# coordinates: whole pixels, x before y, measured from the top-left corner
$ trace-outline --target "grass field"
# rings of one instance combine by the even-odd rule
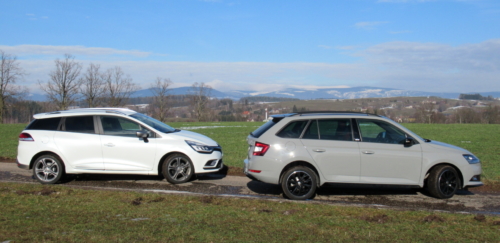
[[[65,186],[46,186],[31,184],[0,183],[0,203],[2,210],[0,217],[0,242],[237,242],[348,242],[497,242],[500,228],[500,216],[481,216],[420,211],[401,211],[367,208],[336,206],[308,203],[299,203],[287,201],[273,201],[205,196],[188,196],[147,193],[73,189]]]
[[[500,125],[478,124],[402,124],[422,137],[447,143],[465,148],[475,154],[481,159],[483,168],[483,178],[494,181],[500,181]],[[243,160],[245,159],[248,146],[246,142],[246,138],[250,132],[254,130],[264,123],[260,122],[227,122],[199,123],[180,122],[176,123],[169,123],[172,127],[194,131],[208,136],[212,138],[222,146],[224,153],[224,161],[226,165],[234,167],[243,167]],[[26,126],[23,124],[0,124],[0,157],[11,158],[15,158],[17,150],[17,139],[20,132]]]

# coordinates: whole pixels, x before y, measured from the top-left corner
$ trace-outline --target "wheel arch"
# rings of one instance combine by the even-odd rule
[[[30,162],[29,167],[30,170],[33,169],[33,166],[37,158],[43,155],[51,155],[57,157],[60,161],[62,165],[64,172],[66,171],[65,164],[64,160],[56,153],[51,151],[41,151],[33,156]]]
[[[460,182],[459,188],[461,189],[465,186],[464,177],[461,171],[458,167],[453,164],[446,162],[442,162],[434,165],[427,170],[424,176],[424,188],[427,187],[427,183],[428,177],[433,169],[439,166],[441,166],[445,165],[453,167],[457,172],[461,181]]]
[[[308,162],[304,161],[295,161],[286,165],[281,171],[279,177],[279,184],[281,184],[283,175],[289,168],[296,166],[304,166],[309,168],[313,170],[315,173],[318,179],[318,188],[321,184],[321,178],[319,172],[316,167],[312,164]]]
[[[173,151],[168,153],[164,155],[163,155],[159,161],[157,169],[158,171],[158,175],[162,175],[163,171],[162,173],[163,161],[169,156],[175,154],[181,154],[190,158],[188,155],[182,152],[178,151]],[[195,174],[196,172],[194,166],[193,165],[193,170]]]

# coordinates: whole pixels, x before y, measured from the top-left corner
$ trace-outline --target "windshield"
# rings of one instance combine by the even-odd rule
[[[173,128],[164,123],[161,122],[153,118],[143,114],[139,113],[135,113],[131,115],[128,115],[146,124],[159,131],[165,133],[169,133],[174,132],[177,130]]]

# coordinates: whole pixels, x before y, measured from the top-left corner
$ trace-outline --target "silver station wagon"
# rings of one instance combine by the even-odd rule
[[[249,177],[263,182],[281,185],[285,197],[297,200],[303,200],[313,198],[317,188],[326,183],[372,184],[413,186],[427,189],[430,195],[443,199],[452,197],[458,189],[468,187],[484,185],[480,180],[481,168],[480,160],[470,152],[462,148],[447,144],[422,138],[399,124],[385,117],[371,114],[348,112],[304,112],[278,115],[250,134],[247,139],[249,145],[248,156],[245,160],[244,172]]]

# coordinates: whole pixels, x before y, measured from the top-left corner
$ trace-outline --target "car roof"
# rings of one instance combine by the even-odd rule
[[[80,108],[78,109],[73,109],[61,111],[56,111],[52,112],[35,114],[33,117],[36,119],[43,119],[48,118],[68,116],[87,115],[94,115],[113,114],[117,114],[125,116],[127,116],[138,112],[129,109],[123,108]]]
[[[329,117],[334,116],[368,116],[383,117],[378,115],[369,113],[356,112],[350,111],[308,111],[304,112],[299,112],[283,114],[271,115],[271,117],[276,118],[294,117],[311,116]]]

